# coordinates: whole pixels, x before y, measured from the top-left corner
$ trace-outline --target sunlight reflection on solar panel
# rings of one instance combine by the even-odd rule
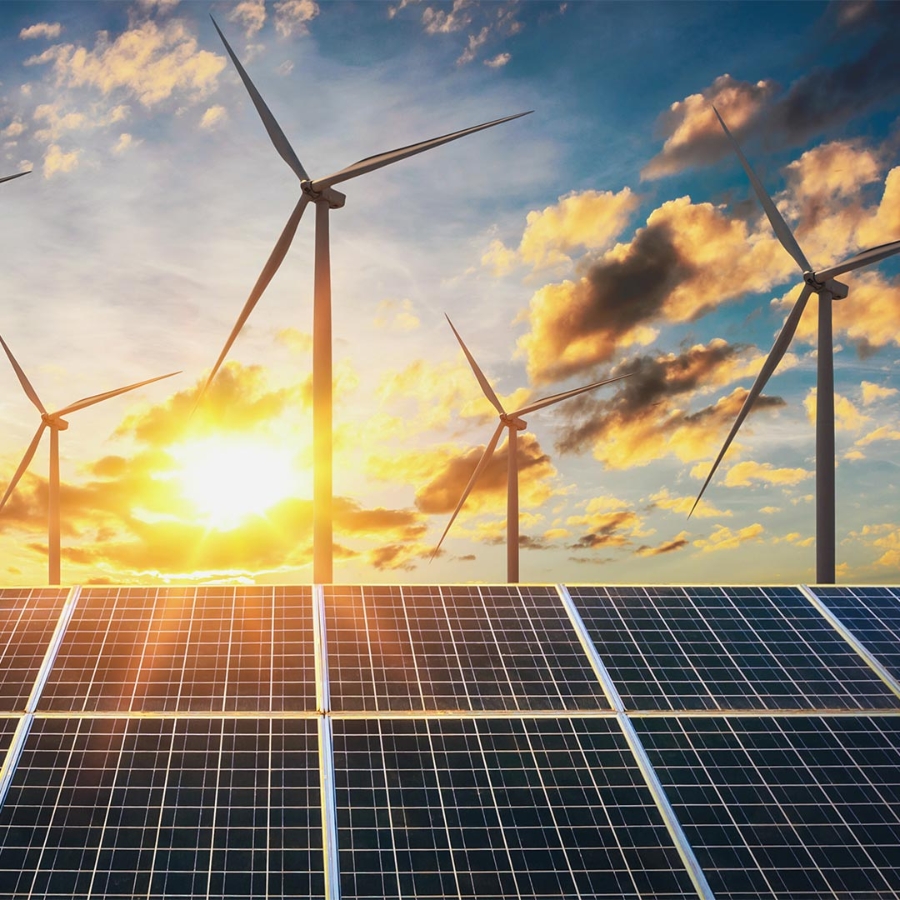
[[[469,710],[601,709],[609,707],[555,588],[515,586],[431,586],[325,587],[331,705],[334,711]]]
[[[315,687],[311,589],[307,587],[211,587],[155,589],[137,588],[84,588],[44,692],[40,709],[64,711],[194,710],[205,711],[315,709]]]
[[[857,709],[897,707],[899,701],[797,588],[663,587],[571,587],[570,592],[599,653],[629,709]]]
[[[46,652],[68,593],[68,589],[56,588],[21,589],[5,588],[0,590],[0,711],[23,711]]]

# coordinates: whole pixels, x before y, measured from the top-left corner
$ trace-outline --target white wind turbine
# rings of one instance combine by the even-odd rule
[[[0,341],[27,396],[41,414],[41,422],[14,475],[0,503],[0,510],[2,510],[34,456],[45,429],[50,429],[50,460],[48,510],[48,538],[49,584],[57,586],[60,582],[60,534],[58,433],[67,429],[70,425],[61,417],[105,400],[179,373],[175,372],[160,376],[79,400],[51,414],[47,412],[37,394],[1,335]]]
[[[313,330],[313,443],[314,447],[313,532],[314,555],[313,566],[313,583],[330,583],[332,579],[332,372],[331,297],[329,235],[329,210],[344,207],[346,196],[334,189],[334,185],[473,133],[528,114],[521,113],[363,159],[324,178],[311,179],[278,124],[214,20],[214,25],[248,92],[275,148],[300,181],[301,196],[247,300],[198,398],[202,398],[255,305],[281,264],[292,242],[305,207],[311,202],[316,206]]]
[[[834,374],[833,367],[832,301],[847,298],[849,286],[835,280],[836,276],[876,262],[900,252],[900,240],[867,249],[837,264],[814,272],[790,229],[758,178],[717,110],[713,108],[746,173],[779,241],[799,266],[804,282],[801,292],[745,400],[733,426],[692,508],[693,512],[750,409],[788,349],[811,293],[818,294],[817,403],[816,412],[816,518],[817,584],[832,584],[835,580]]]
[[[435,557],[443,541],[479,477],[492,457],[504,428],[508,429],[507,548],[507,583],[517,583],[519,579],[519,528],[517,434],[528,426],[520,417],[524,415],[613,382],[629,377],[631,373],[596,382],[536,401],[509,413],[505,411],[493,389],[447,315],[448,321],[480,385],[485,396],[498,412],[500,420],[459,501],[431,557]]]

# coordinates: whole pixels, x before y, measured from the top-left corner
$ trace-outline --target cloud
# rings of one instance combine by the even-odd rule
[[[734,549],[745,543],[758,540],[764,529],[762,525],[755,523],[737,531],[733,531],[725,526],[717,526],[709,538],[694,540],[693,545],[705,553]]]
[[[849,399],[839,394],[834,394],[834,421],[835,431],[858,431],[867,423],[871,421],[870,417],[866,416],[859,412]],[[817,405],[817,388],[811,388],[803,400],[809,422],[815,425]]]
[[[519,349],[525,354],[530,378],[536,383],[567,377],[611,359],[620,348],[649,343],[657,336],[652,326],[662,322],[690,322],[732,299],[771,287],[791,271],[792,262],[766,227],[751,233],[745,222],[729,218],[711,204],[692,204],[688,197],[666,202],[654,211],[629,243],[616,245],[595,262],[579,280],[547,285],[535,293],[525,316],[532,329],[519,340]]]
[[[739,138],[753,124],[776,89],[774,82],[760,81],[753,83],[738,81],[727,73],[715,79],[712,85],[700,93],[690,95],[683,100],[674,102],[658,121],[656,128],[667,137],[662,151],[645,166],[641,173],[641,178],[654,179],[674,174],[690,166],[707,164],[721,158],[731,152],[731,147],[713,111],[714,104],[734,135]]]
[[[885,387],[864,380],[861,384],[862,400],[864,406],[869,406],[882,399],[886,399],[898,394],[898,389]]]
[[[9,125],[0,132],[3,138],[10,140],[14,140],[23,134],[26,129],[26,127],[20,119],[14,119]]]
[[[476,56],[477,51],[486,41],[490,32],[490,28],[486,25],[476,34],[469,35],[467,47],[457,60],[457,65],[464,65],[472,61]]]
[[[690,533],[686,531],[681,531],[674,539],[663,542],[655,547],[644,545],[638,548],[635,552],[640,556],[649,557],[663,555],[687,548],[690,544]]]
[[[885,425],[877,428],[856,441],[855,446],[866,446],[876,441],[885,440],[900,440],[900,430],[890,425]]]
[[[770,464],[751,461],[744,461],[735,464],[728,469],[724,479],[724,484],[729,487],[742,486],[750,486],[754,481],[766,484],[779,485],[794,485],[810,477],[813,473],[802,468],[776,468]]]
[[[557,442],[559,452],[582,452],[590,447],[595,457],[611,469],[622,469],[645,465],[671,454],[685,463],[709,458],[716,452],[747,396],[746,389],[737,388],[714,404],[692,412],[676,404],[699,390],[710,390],[743,376],[760,364],[760,356],[748,362],[744,357],[745,348],[714,339],[709,345],[696,345],[680,354],[636,357],[625,361],[613,370],[614,375],[633,373],[619,384],[612,398],[580,397],[566,404],[568,421]],[[750,415],[754,416],[763,410],[781,407],[785,402],[779,398],[762,396],[756,402]]]
[[[302,34],[308,34],[308,23],[318,16],[320,10],[318,4],[312,0],[280,0],[274,4],[275,27],[278,33],[284,37],[288,37],[295,32]]]
[[[226,109],[220,105],[215,105],[208,108],[203,114],[199,124],[201,129],[210,130],[216,128],[226,120],[228,116]]]
[[[41,22],[22,29],[19,34],[19,38],[23,40],[42,38],[49,39],[53,39],[59,36],[62,30],[62,25],[58,22],[51,23],[47,22]]]
[[[508,64],[512,58],[511,54],[507,52],[503,52],[490,59],[484,61],[485,66],[495,69],[500,68]]]
[[[422,21],[425,31],[429,34],[450,33],[462,30],[471,22],[471,13],[469,9],[472,4],[472,0],[453,0],[452,6],[449,12],[439,8],[426,7],[422,14]]]
[[[58,44],[25,61],[25,65],[52,65],[57,86],[98,88],[104,96],[118,91],[133,96],[147,108],[178,94],[189,100],[203,100],[216,86],[216,78],[225,66],[224,58],[208,51],[198,49],[197,41],[188,31],[183,22],[173,20],[161,25],[151,19],[139,23],[112,40],[106,31],[99,32],[93,51],[71,44]]]
[[[135,141],[130,133],[121,133],[112,149],[113,154],[121,154],[140,143],[140,141]]]
[[[571,263],[570,253],[575,249],[592,250],[606,249],[625,227],[640,201],[627,187],[618,193],[594,191],[574,192],[559,198],[556,204],[527,214],[524,232],[517,251],[510,251],[497,240],[492,244],[482,261],[502,270],[513,260],[519,260],[537,270],[551,266]]]
[[[696,500],[696,496],[686,496],[676,497],[671,495],[667,489],[663,488],[656,493],[651,495],[650,499],[655,507],[686,516],[691,513]],[[732,512],[728,510],[720,510],[708,503],[700,503],[694,510],[693,515],[697,518],[714,517],[719,518],[732,516]]]
[[[244,30],[244,35],[247,40],[252,39],[264,26],[266,18],[265,0],[240,0],[227,16],[229,22],[237,22]]]
[[[374,319],[375,326],[382,329],[399,332],[409,332],[418,329],[422,323],[413,311],[412,301],[406,298],[402,300],[386,299],[379,302],[376,308],[376,315]]]
[[[43,163],[43,173],[45,178],[48,179],[59,173],[65,173],[71,171],[77,167],[80,155],[80,150],[75,150],[68,152],[63,151],[57,144],[51,144],[45,152]]]

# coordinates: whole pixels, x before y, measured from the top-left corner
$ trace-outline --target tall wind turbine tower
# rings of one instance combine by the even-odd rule
[[[170,373],[79,400],[51,414],[47,412],[36,392],[1,335],[0,341],[26,394],[41,415],[41,422],[15,473],[0,503],[0,510],[2,510],[34,456],[45,429],[50,429],[50,467],[48,489],[48,582],[51,586],[60,584],[60,519],[59,496],[59,455],[58,438],[59,432],[68,429],[70,424],[61,417],[100,402],[179,373]]]
[[[792,340],[810,295],[815,292],[818,297],[818,338],[816,426],[816,579],[818,584],[833,584],[835,580],[835,522],[834,399],[832,301],[845,299],[849,292],[848,286],[836,280],[837,276],[879,261],[900,252],[900,240],[865,250],[840,263],[818,271],[813,270],[790,229],[750,165],[717,109],[713,108],[745,171],[778,239],[800,268],[804,283],[799,296],[748,394],[733,426],[708,475],[691,510],[695,509],[731,443],[760,393],[785,354]]]
[[[507,583],[517,583],[519,579],[519,524],[517,434],[528,426],[522,416],[610,383],[629,377],[631,373],[596,382],[544,398],[507,414],[492,387],[447,315],[447,320],[462,349],[485,396],[499,413],[499,422],[461,497],[453,514],[432,554],[433,559],[471,491],[492,457],[504,427],[508,433],[507,544]]]
[[[473,133],[528,114],[520,113],[387,152],[365,158],[324,178],[311,179],[261,96],[217,25],[212,21],[247,90],[276,150],[300,181],[301,196],[245,304],[201,392],[203,396],[252,310],[282,262],[291,244],[307,203],[314,203],[316,208],[313,336],[313,441],[314,453],[313,540],[314,546],[313,583],[331,583],[333,573],[332,546],[332,351],[329,211],[344,206],[345,195],[335,190],[334,185]]]

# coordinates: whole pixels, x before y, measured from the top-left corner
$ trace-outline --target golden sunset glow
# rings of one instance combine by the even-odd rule
[[[233,528],[249,516],[262,514],[280,500],[297,494],[299,477],[292,463],[292,454],[287,450],[259,439],[227,437],[192,441],[173,448],[170,452],[180,465],[176,476],[183,496],[193,505],[209,526],[221,529]]]

